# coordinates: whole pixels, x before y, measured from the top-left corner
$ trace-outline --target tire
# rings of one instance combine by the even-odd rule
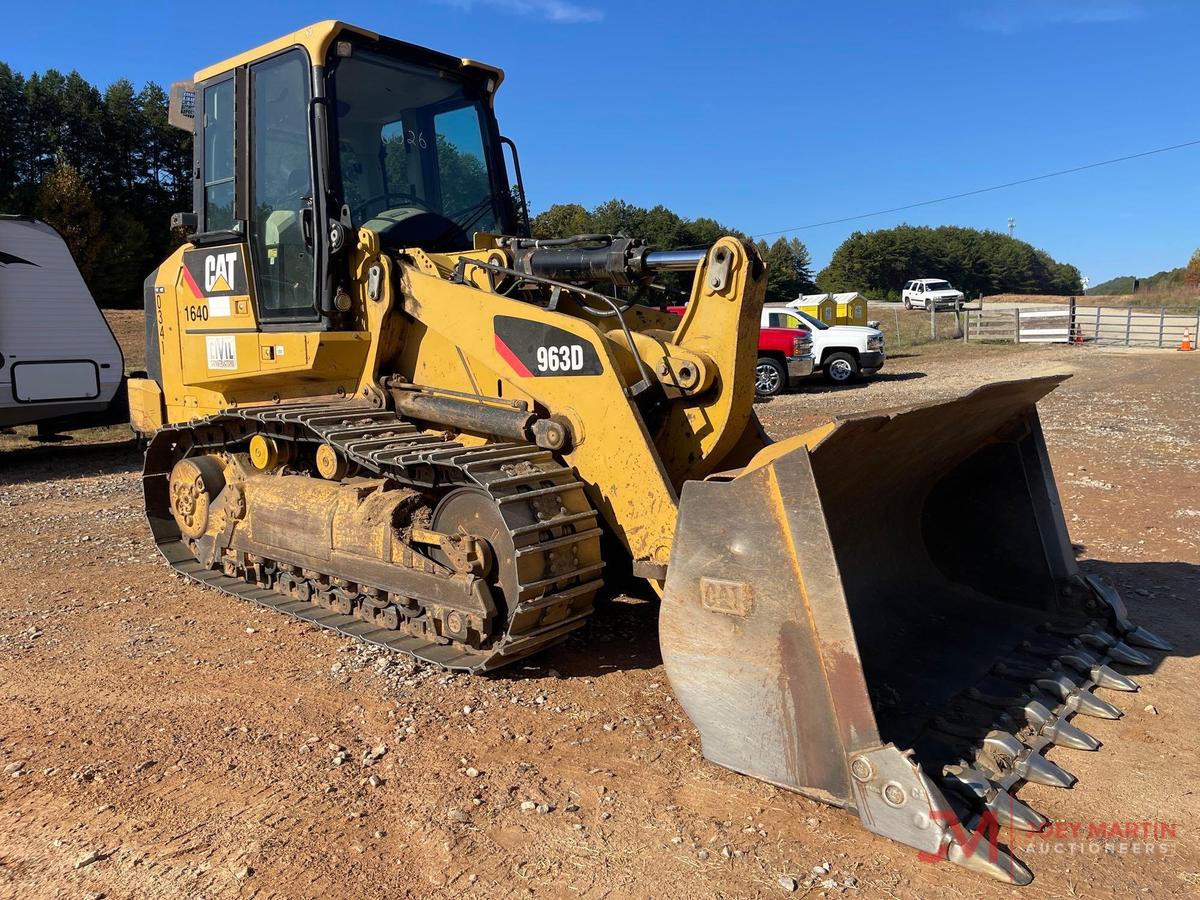
[[[910,298],[905,297],[903,300],[903,305],[906,310],[910,310],[914,308],[913,307]]]
[[[835,352],[827,357],[824,363],[823,370],[825,378],[829,383],[837,385],[849,383],[858,380],[860,373],[858,360],[851,354],[846,352]]]
[[[759,357],[756,364],[756,371],[755,394],[760,397],[768,397],[775,396],[781,393],[787,385],[788,379],[786,368],[780,361],[770,357]]]

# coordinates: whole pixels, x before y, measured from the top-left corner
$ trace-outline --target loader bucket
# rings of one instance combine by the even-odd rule
[[[856,812],[867,829],[1012,883],[1029,883],[1031,872],[992,841],[967,840],[977,823],[1039,831],[1047,821],[1012,795],[1024,780],[1069,787],[1074,778],[1042,755],[1051,745],[1090,750],[1099,744],[1070,718],[1075,714],[1116,717],[1120,710],[1091,692],[1095,686],[1137,689],[1112,663],[1147,664],[1151,660],[1130,644],[1170,650],[1165,643],[1131,624],[1113,587],[1078,571],[1062,515],[1035,404],[1064,378],[1058,376],[990,385],[956,400],[846,418],[764,449],[744,469],[685,484],[660,615],[663,662],[678,699],[700,732],[705,757],[723,766]]]

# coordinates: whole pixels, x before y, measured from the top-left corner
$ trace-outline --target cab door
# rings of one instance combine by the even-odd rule
[[[310,131],[310,68],[305,50],[295,48],[249,67],[250,182],[247,186],[250,252],[256,290],[258,317],[264,330],[312,327],[319,323],[314,246],[314,194]]]

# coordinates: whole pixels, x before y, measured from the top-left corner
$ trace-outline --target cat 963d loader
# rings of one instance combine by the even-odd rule
[[[660,641],[665,670],[711,761],[855,812],[869,830],[1011,882],[1028,883],[1030,871],[1003,849],[962,839],[981,819],[1036,832],[1047,820],[1012,796],[1023,781],[1070,786],[1068,753],[1098,745],[1075,721],[1121,714],[1093,689],[1137,689],[1117,667],[1150,664],[1141,648],[1170,649],[1131,621],[1113,587],[1076,569],[1035,406],[1057,378],[993,384],[952,402],[843,418],[778,443],[766,438],[752,408],[764,265],[750,245],[725,237],[704,251],[650,249],[635,237],[599,235],[536,241],[522,225],[516,147],[499,133],[493,107],[500,70],[326,21],[201,71],[172,90],[172,121],[195,132],[194,211],[178,217],[192,235],[145,283],[149,377],[130,383],[133,427],[150,437],[143,476],[148,519],[161,552],[178,572],[230,594],[449,669],[484,673],[538,652],[582,628],[608,573],[631,571],[661,594]],[[683,317],[634,301],[680,275],[691,283]]]

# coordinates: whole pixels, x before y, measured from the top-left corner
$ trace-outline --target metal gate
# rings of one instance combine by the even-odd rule
[[[964,340],[1005,341],[1024,343],[1088,343],[1140,347],[1177,348],[1187,334],[1194,345],[1200,331],[1200,310],[1078,306],[1073,302],[1066,305],[1039,307],[1016,307],[1008,309],[982,309],[964,310]]]

